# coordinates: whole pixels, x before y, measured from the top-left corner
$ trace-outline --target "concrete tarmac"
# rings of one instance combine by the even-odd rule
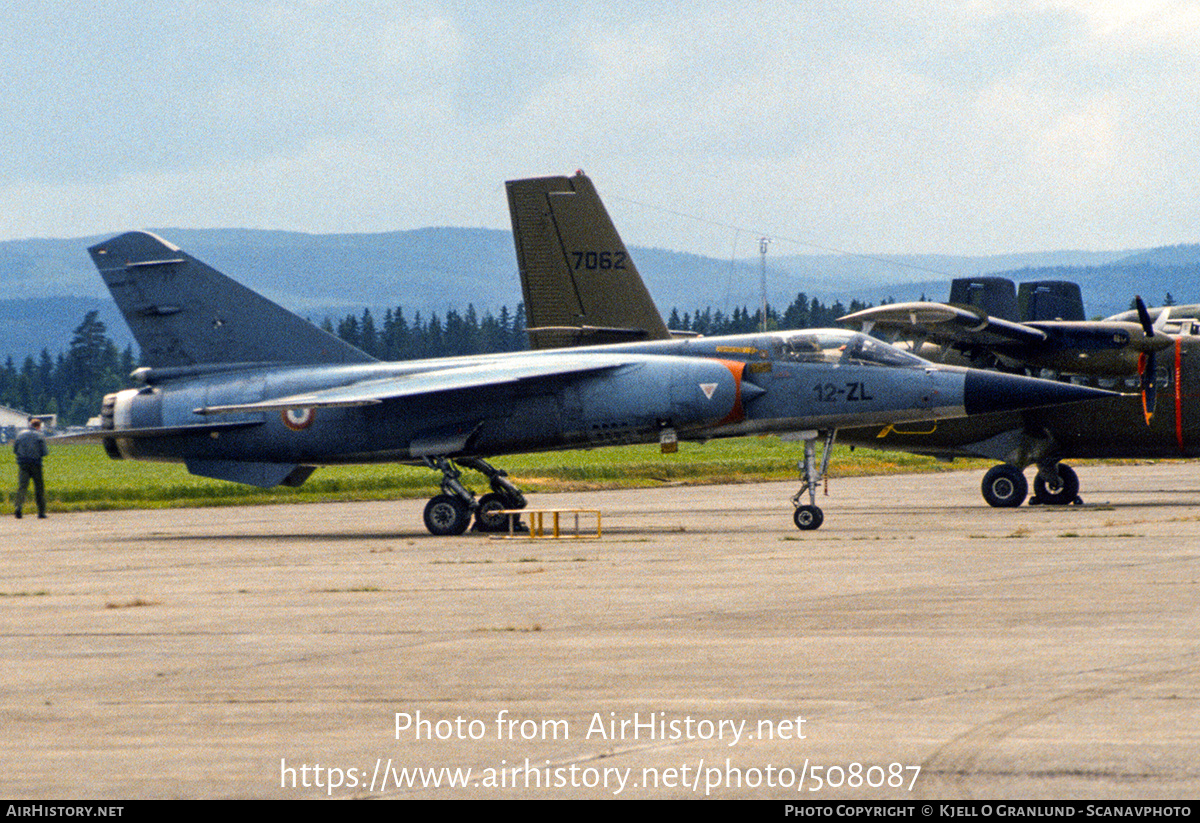
[[[992,510],[979,497],[980,472],[833,480],[821,530],[801,533],[790,521],[794,484],[739,485],[530,496],[530,507],[599,508],[604,537],[591,541],[429,537],[421,524],[422,501],[91,513],[0,520],[1,796],[20,799],[255,798],[571,798],[1170,799],[1200,797],[1200,474],[1193,463],[1080,468],[1085,506]]]

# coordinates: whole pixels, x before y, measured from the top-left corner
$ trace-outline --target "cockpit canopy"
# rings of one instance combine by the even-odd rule
[[[863,333],[831,329],[799,331],[782,339],[775,356],[778,360],[796,362],[912,368],[929,366],[928,362],[923,359]]]

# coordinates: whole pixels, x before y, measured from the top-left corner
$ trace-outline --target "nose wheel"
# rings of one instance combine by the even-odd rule
[[[827,473],[836,430],[824,434],[824,440],[821,465],[818,471],[816,460],[816,440],[823,433],[817,432],[804,432],[804,460],[800,465],[802,484],[801,489],[790,499],[795,508],[793,520],[797,528],[805,531],[818,529],[823,524],[823,512],[815,503],[816,489]],[[808,505],[800,502],[807,493],[809,500]]]
[[[794,522],[798,529],[803,530],[814,530],[820,527],[823,522],[823,514],[821,509],[814,505],[801,505],[796,508],[794,514]]]

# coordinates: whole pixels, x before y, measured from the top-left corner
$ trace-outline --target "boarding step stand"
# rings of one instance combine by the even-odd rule
[[[504,539],[522,538],[533,539],[565,539],[588,540],[600,539],[602,535],[601,511],[597,509],[506,509],[495,512],[508,518],[509,532],[494,536]],[[521,516],[527,517],[527,531],[517,531],[515,525]],[[594,516],[594,531],[581,531]],[[573,516],[573,531],[568,531],[564,528]],[[550,520],[547,529],[547,516]]]

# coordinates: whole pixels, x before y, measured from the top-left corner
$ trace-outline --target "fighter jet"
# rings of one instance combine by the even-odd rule
[[[462,534],[473,517],[479,530],[503,529],[507,519],[498,512],[525,506],[523,494],[488,458],[506,454],[625,443],[686,440],[936,418],[1066,402],[1105,394],[1099,391],[1014,376],[935,365],[862,334],[835,330],[612,345],[383,364],[241,285],[154,234],[132,231],[92,247],[89,252],[140,346],[144,365],[132,375],[140,385],[104,397],[100,438],[111,458],[180,461],[194,474],[260,486],[301,485],[319,465],[380,462],[423,464],[441,474],[441,491],[425,506],[424,523],[433,535]],[[486,475],[492,490],[479,498],[461,482],[461,466]],[[819,507],[798,505],[793,519],[802,528],[817,528],[824,519]],[[805,449],[811,481],[814,454]]]

